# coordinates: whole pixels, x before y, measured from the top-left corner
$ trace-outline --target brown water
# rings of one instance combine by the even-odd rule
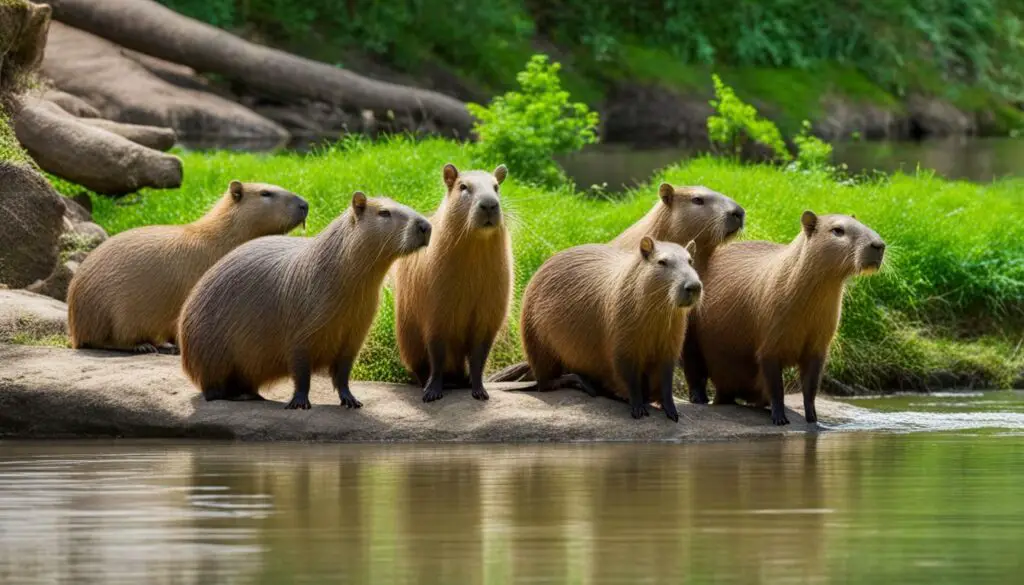
[[[681,445],[604,444],[510,446],[381,446],[113,441],[87,442],[0,442],[0,583],[266,583],[420,583],[452,585],[522,583],[1018,583],[1024,566],[1024,440],[1020,394],[998,393],[1017,417],[978,419],[985,431],[904,433],[836,432],[752,442]],[[898,398],[873,412],[907,415],[908,399]],[[932,401],[974,405],[991,399],[968,395]],[[959,411],[987,416],[996,411],[990,405]]]
[[[834,145],[833,163],[846,165],[851,173],[878,171],[889,173],[899,171],[914,173],[918,169],[931,170],[946,178],[985,182],[1007,177],[1024,177],[1024,139],[1000,138],[933,140],[918,142],[847,142]],[[693,156],[693,151],[673,148],[642,150],[616,145],[602,145],[560,159],[560,163],[577,185],[583,188],[605,184],[608,192],[616,192],[646,181],[659,169]]]

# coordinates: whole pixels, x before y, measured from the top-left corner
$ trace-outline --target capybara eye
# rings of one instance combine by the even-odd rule
[[[688,262],[691,267],[694,265],[694,261],[692,257],[691,256],[688,260]]]
[[[273,192],[271,191],[265,191],[267,190],[263,191],[259,194],[263,197],[271,197],[273,196]]]
[[[495,183],[494,186],[494,191],[497,193],[499,190],[499,184]]]
[[[462,183],[460,187],[461,190],[464,191],[468,191],[469,189],[469,185],[466,183]]]
[[[691,197],[691,202],[696,205],[703,205],[705,200],[701,197]]]
[[[391,217],[391,213],[389,210],[385,209],[380,209],[378,212],[378,216],[385,218]]]
[[[832,234],[837,237],[841,237],[845,235],[845,231],[841,228],[840,227],[836,227],[831,230]]]

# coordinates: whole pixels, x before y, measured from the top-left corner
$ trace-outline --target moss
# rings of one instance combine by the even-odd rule
[[[5,162],[19,164],[26,164],[31,162],[31,160],[19,144],[10,125],[10,121],[1,107],[0,110],[0,162]]]
[[[60,334],[41,336],[36,336],[29,333],[17,333],[8,342],[15,345],[70,348],[70,338],[66,335]]]

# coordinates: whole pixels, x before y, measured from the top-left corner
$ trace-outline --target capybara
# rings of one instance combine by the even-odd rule
[[[286,233],[306,220],[309,208],[306,200],[275,185],[231,181],[227,192],[205,216],[190,224],[139,227],[113,236],[88,255],[71,281],[68,294],[69,327],[72,347],[153,353],[159,349],[174,353],[178,318],[182,306],[193,286],[205,272],[226,254],[245,242],[262,236]]]
[[[630,250],[635,249],[646,234],[658,241],[666,241],[684,245],[693,240],[696,246],[694,264],[699,274],[705,266],[707,259],[719,245],[734,237],[744,226],[745,210],[731,198],[702,186],[688,186],[674,187],[668,183],[662,183],[659,187],[659,199],[648,213],[613,240],[611,244]]]
[[[747,241],[725,245],[714,252],[702,277],[706,296],[695,315],[683,350],[683,366],[693,402],[707,403],[707,378],[715,384],[715,404],[729,404],[740,398],[762,406],[770,402],[772,421],[778,425],[789,424],[784,411],[782,369],[795,365],[800,369],[806,421],[817,422],[814,400],[823,374],[829,347],[838,327],[845,284],[850,277],[879,270],[886,245],[876,232],[848,215],[818,215],[806,210],[801,217],[802,230],[790,244],[761,241]]]
[[[506,319],[511,298],[513,262],[509,235],[500,205],[499,187],[507,175],[506,166],[500,165],[491,173],[484,171],[459,172],[454,165],[448,164],[442,169],[446,193],[440,206],[431,219],[434,229],[432,244],[428,249],[400,260],[395,267],[396,334],[402,361],[423,387],[423,402],[442,399],[446,380],[465,385],[467,360],[473,398],[487,400],[488,395],[483,385],[483,370],[495,338]]]
[[[628,400],[633,418],[648,416],[646,404],[659,399],[668,418],[678,422],[678,414],[672,395],[672,377],[685,331],[688,313],[701,297],[702,283],[693,267],[692,244],[686,249],[676,244],[643,237],[634,251],[601,244],[582,245],[557,253],[545,262],[530,281],[523,296],[521,324],[522,339],[527,358],[541,391],[554,389],[567,383],[580,386],[592,395],[607,394]]]
[[[259,386],[290,375],[294,382],[294,394],[287,409],[309,409],[310,374],[328,367],[342,404],[352,409],[362,406],[349,389],[349,374],[377,310],[382,282],[394,260],[429,244],[432,225],[416,211],[385,198],[368,199],[361,191],[352,196],[351,207],[314,238],[266,237],[241,246],[213,266],[194,288],[183,308],[180,329],[183,370],[201,388],[206,400],[259,400]]]

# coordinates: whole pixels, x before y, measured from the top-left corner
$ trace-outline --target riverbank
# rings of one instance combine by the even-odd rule
[[[878,276],[855,279],[846,294],[842,326],[832,352],[829,374],[837,391],[854,393],[957,387],[1009,387],[1022,377],[1024,358],[1018,344],[1024,332],[1024,189],[1024,181],[1002,181],[983,186],[938,179],[925,174],[839,183],[827,174],[788,172],[770,166],[746,166],[704,157],[672,166],[648,183],[618,198],[579,191],[568,185],[552,190],[522,184],[513,168],[501,191],[512,228],[516,268],[516,300],[539,264],[556,251],[581,243],[608,241],[644,214],[656,202],[655,185],[663,179],[676,184],[702,184],[732,196],[747,209],[748,227],[742,237],[787,242],[797,234],[801,211],[852,213],[879,232],[888,243],[886,266]],[[111,233],[155,223],[184,223],[198,218],[234,179],[274,182],[303,195],[312,205],[305,236],[316,234],[347,206],[352,190],[387,195],[426,213],[434,209],[442,195],[439,169],[448,161],[464,169],[476,166],[471,148],[441,139],[420,142],[398,139],[374,143],[351,141],[311,154],[181,153],[188,171],[182,190],[150,191],[121,200],[93,197],[95,220]],[[408,381],[395,346],[392,302],[386,289],[382,307],[353,375],[359,379],[390,382]],[[494,370],[522,360],[515,303],[507,330],[499,336],[489,367]],[[72,186],[62,185],[66,194],[78,192]]]
[[[417,386],[356,382],[351,390],[365,405],[356,411],[341,408],[327,376],[314,376],[310,411],[290,411],[283,408],[291,394],[291,384],[286,380],[260,392],[269,401],[260,403],[205,402],[196,388],[182,374],[178,357],[153,355],[135,356],[108,352],[0,345],[0,432],[12,438],[76,437],[179,438],[209,438],[274,441],[433,442],[713,441],[790,434],[815,429],[803,421],[801,396],[788,396],[790,426],[773,426],[767,412],[739,406],[713,407],[679,402],[680,422],[673,423],[656,410],[640,422],[631,418],[626,404],[603,398],[595,399],[573,389],[542,394],[510,391],[525,384],[491,384],[489,402],[475,401],[467,391],[449,390],[443,400],[425,405]],[[817,410],[822,423],[845,421],[853,408],[825,399],[817,400]]]

